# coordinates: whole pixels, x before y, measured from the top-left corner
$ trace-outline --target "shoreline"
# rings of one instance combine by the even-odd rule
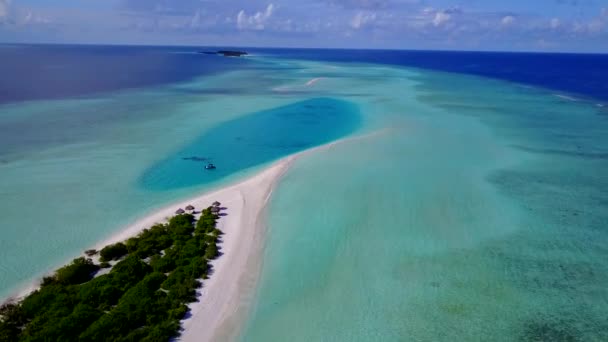
[[[326,151],[341,143],[373,137],[388,133],[391,129],[383,129],[361,135],[355,135],[343,138],[290,155],[279,160],[257,174],[231,187],[243,186],[250,182],[258,187],[252,189],[246,186],[242,190],[240,213],[236,227],[227,227],[228,223],[224,220],[231,217],[231,206],[227,201],[228,215],[220,219],[218,228],[224,232],[221,248],[222,256],[212,262],[214,270],[209,279],[203,282],[203,286],[199,292],[199,301],[189,304],[190,314],[188,318],[182,321],[182,335],[174,340],[186,342],[215,341],[234,341],[245,327],[243,323],[256,299],[256,286],[262,270],[266,228],[266,207],[276,186],[295,161],[306,155],[320,151]],[[239,248],[235,253],[228,254],[234,248]],[[230,233],[240,229],[240,233]],[[247,200],[255,199],[253,203]]]
[[[202,286],[197,292],[198,301],[189,304],[190,312],[182,322],[182,335],[175,339],[181,341],[191,341],[212,340],[213,335],[226,316],[238,302],[240,287],[235,286],[251,265],[250,252],[259,251],[263,241],[263,221],[259,220],[275,185],[301,152],[278,160],[256,173],[236,182],[214,190],[210,190],[185,200],[179,200],[155,210],[118,230],[109,237],[87,248],[99,250],[108,245],[125,241],[158,223],[166,223],[170,217],[175,216],[175,210],[192,205],[198,210],[211,206],[214,201],[220,201],[222,206],[227,207],[226,214],[218,220],[217,228],[224,233],[219,244],[221,256],[209,263],[213,266],[212,272],[207,279],[203,279]],[[2,300],[2,303],[20,301],[39,288],[42,278],[32,281],[20,290]],[[53,273],[55,269],[44,274],[46,275]],[[76,257],[85,255],[82,253]],[[257,275],[257,271],[252,276]]]
[[[194,205],[197,211],[207,207],[217,200],[222,202],[222,206],[227,205],[229,201],[225,203],[217,198],[224,198],[228,195],[232,195],[241,187],[259,178],[272,169],[282,166],[282,164],[291,162],[295,155],[291,155],[282,158],[274,162],[257,172],[242,179],[215,189],[210,189],[193,196],[186,199],[180,199],[152,210],[130,223],[123,225],[108,237],[84,248],[80,254],[76,255],[57,266],[51,268],[39,276],[22,285],[22,289],[14,292],[10,295],[0,299],[0,304],[10,302],[15,302],[20,301],[39,288],[42,281],[43,277],[53,274],[58,268],[68,264],[75,258],[80,257],[90,258],[83,251],[95,248],[98,252],[104,247],[108,245],[126,241],[130,238],[134,237],[146,229],[158,223],[167,223],[169,218],[175,216],[175,211],[180,208],[184,208],[188,205]],[[228,219],[228,216],[222,216],[218,222],[218,228],[225,232],[224,222]],[[219,246],[223,248],[226,234],[222,238],[222,242]],[[232,213],[233,207],[229,207],[227,211],[230,214],[237,215]],[[215,266],[221,257],[215,260],[210,263]],[[99,254],[93,257],[93,259],[98,258]]]
[[[239,318],[244,315],[250,302],[248,298],[254,287],[257,279],[264,239],[265,223],[261,218],[275,186],[299,155],[298,153],[279,160],[257,174],[241,182],[207,195],[203,195],[199,199],[205,198],[209,201],[217,200],[227,207],[227,215],[218,220],[218,228],[224,232],[220,246],[222,255],[212,262],[213,271],[198,292],[198,301],[189,304],[190,311],[188,317],[182,321],[182,334],[175,340],[184,342],[195,341],[215,341],[219,335],[232,339],[238,335]]]
[[[211,190],[185,200],[180,200],[156,210],[119,230],[108,238],[90,247],[98,250],[110,244],[125,241],[157,223],[164,223],[175,214],[176,209],[192,205],[198,210],[209,206],[216,200],[226,207],[227,216],[222,216],[218,222],[218,228],[223,231],[222,240],[219,245],[222,255],[211,263],[213,270],[208,279],[202,280],[202,286],[197,292],[197,301],[189,304],[190,312],[181,322],[182,326],[181,336],[177,337],[176,341],[196,341],[233,340],[238,336],[243,325],[242,321],[255,299],[255,290],[261,269],[266,227],[265,210],[274,188],[295,161],[306,154],[329,149],[336,145],[349,140],[356,140],[384,133],[385,130],[343,138],[284,157],[272,163],[257,173],[237,182],[215,190]],[[36,280],[27,287],[6,299],[6,301],[19,301],[39,287],[41,280]]]
[[[218,201],[226,208],[225,215],[218,220],[217,228],[224,233],[219,244],[221,256],[209,263],[214,267],[208,279],[203,279],[202,286],[197,292],[197,301],[189,304],[190,312],[181,322],[182,328],[181,334],[175,341],[212,341],[217,334],[222,333],[221,328],[229,321],[236,326],[240,322],[233,314],[245,314],[247,306],[241,306],[240,299],[253,291],[243,291],[243,289],[253,290],[259,269],[264,236],[265,222],[261,218],[275,185],[287,171],[295,159],[307,150],[279,159],[260,171],[244,179],[217,189],[204,192],[186,200],[179,200],[155,210],[118,230],[109,237],[89,247],[98,250],[108,245],[125,241],[157,223],[164,223],[174,216],[177,209],[192,205],[198,210],[211,206],[214,201]],[[21,290],[6,298],[2,302],[13,302],[20,301],[40,287],[41,278],[31,282]],[[240,285],[243,281],[247,284],[246,288]]]

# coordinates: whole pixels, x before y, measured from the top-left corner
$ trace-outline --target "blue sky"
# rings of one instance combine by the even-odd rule
[[[528,51],[608,52],[608,0],[464,0],[460,1],[440,0],[0,0],[0,42],[31,42],[189,45],[272,46],[293,47],[327,47]]]

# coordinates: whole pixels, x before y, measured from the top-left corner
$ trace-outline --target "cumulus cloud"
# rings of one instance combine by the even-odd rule
[[[32,10],[20,7],[18,9],[16,5],[12,0],[0,0],[0,26],[7,25],[17,29],[25,27],[41,26],[42,25],[53,24],[53,22],[48,14],[42,13],[44,11],[36,10]]]
[[[438,11],[440,12],[436,12],[436,13],[432,22],[433,22],[433,25],[437,27],[447,22],[451,19],[451,14],[445,11]]]
[[[534,7],[531,12],[517,5],[508,11],[499,10],[499,6],[486,1],[397,0],[262,0],[113,0],[87,0],[107,4],[99,7],[83,4],[89,2],[57,1],[53,6],[41,5],[34,1],[0,0],[0,41],[7,38],[26,41],[35,33],[47,40],[53,40],[60,35],[47,28],[51,27],[70,39],[93,42],[182,43],[188,44],[202,42],[210,44],[221,42],[231,45],[259,45],[350,47],[368,46],[370,42],[378,47],[421,48],[538,49],[540,40],[559,43],[561,48],[576,50],[580,46],[590,49],[608,51],[602,44],[608,36],[608,0],[546,0],[555,3],[586,5],[578,13],[568,12],[568,8],[562,8],[558,11],[543,11]],[[449,7],[448,3],[461,3],[463,7]],[[349,33],[349,40],[343,37]]]
[[[354,29],[359,29],[370,23],[374,22],[376,19],[376,13],[369,13],[359,12],[352,18],[350,22],[350,26]]]
[[[49,24],[53,22],[47,17],[39,14],[32,13],[32,11],[28,11],[26,15],[24,16],[22,21],[20,23],[24,25],[31,24]]]
[[[201,0],[181,0],[177,1],[173,0],[119,0],[119,7],[128,11],[146,13],[168,14],[175,15],[181,14],[183,15],[192,13],[201,7]]]
[[[508,16],[503,17],[501,21],[502,25],[506,26],[510,25],[515,21],[515,17],[510,15],[506,15]]]
[[[330,3],[336,5],[349,9],[362,9],[375,10],[379,9],[386,8],[390,5],[391,1],[387,0],[331,0]]]
[[[271,2],[264,11],[260,11],[253,14],[249,16],[244,10],[239,11],[236,21],[238,29],[243,30],[251,29],[256,30],[264,30],[266,23],[271,17],[274,11],[274,6]]]
[[[577,21],[572,24],[572,32],[579,34],[587,34],[592,36],[600,34],[608,34],[608,12],[604,7],[600,12],[599,16],[597,16],[586,21]]]
[[[192,17],[189,24],[190,28],[198,28],[201,24],[202,19],[200,10],[197,10],[193,16]]]
[[[12,0],[0,0],[0,24],[6,22],[8,22],[10,9],[11,1]]]
[[[588,32],[594,34],[602,32],[605,26],[605,22],[604,22],[600,20],[594,20],[588,24]]]
[[[459,7],[455,7],[442,10],[434,11],[434,9],[430,7],[427,7],[422,10],[423,15],[428,18],[429,15],[431,15],[432,19],[431,21],[434,26],[437,27],[441,26],[454,19],[459,15],[463,14],[463,11]],[[433,12],[435,13],[433,17]]]

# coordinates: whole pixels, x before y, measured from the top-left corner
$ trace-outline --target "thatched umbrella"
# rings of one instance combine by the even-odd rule
[[[220,202],[216,201],[211,204],[215,207],[218,207],[222,204]]]
[[[179,208],[180,209],[176,210],[175,214],[180,215],[185,213],[185,211],[183,209]]]
[[[212,213],[219,213],[220,209],[217,207],[215,206],[210,209]]]
[[[195,207],[191,205],[189,205],[185,208],[187,211],[191,211],[195,210]]]

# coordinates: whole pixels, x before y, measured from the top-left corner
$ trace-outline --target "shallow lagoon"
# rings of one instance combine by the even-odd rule
[[[4,232],[0,241],[0,296],[5,297],[28,286],[33,278],[72,259],[84,250],[157,208],[243,178],[276,159],[299,150],[335,139],[357,128],[360,122],[357,106],[345,101],[324,98],[311,92],[277,92],[275,88],[290,82],[302,87],[308,81],[287,73],[278,77],[268,73],[269,63],[251,61],[247,69],[201,77],[190,82],[92,95],[68,100],[36,101],[2,105],[0,111],[0,190],[3,199],[0,205],[0,226]],[[201,163],[181,159],[201,152],[200,145],[213,145],[214,161],[218,166],[217,172],[203,172]],[[330,115],[319,117],[314,110],[314,106],[326,106]],[[294,132],[279,130],[282,125],[288,125]],[[238,140],[239,136],[248,138],[241,144]],[[292,139],[284,141],[275,137]]]
[[[313,98],[287,105],[245,115],[223,123],[213,128],[173,155],[145,171],[140,181],[144,187],[154,190],[164,190],[192,186],[219,180],[233,173],[268,163],[282,157],[341,138],[355,131],[361,123],[357,107],[351,103],[331,98]],[[203,169],[208,163],[212,163],[218,168],[213,170]]]
[[[206,77],[192,82],[79,100],[39,102],[2,107],[2,115],[18,128],[20,118],[57,128],[28,136],[32,143],[3,151],[0,184],[3,194],[1,224],[8,238],[0,240],[2,293],[68,259],[130,221],[166,203],[240,179],[282,155],[347,135],[354,138],[298,160],[276,191],[269,209],[269,227],[262,275],[249,319],[244,324],[243,341],[294,340],[494,340],[606,340],[608,328],[607,209],[607,124],[605,110],[589,103],[569,101],[542,90],[475,77],[367,65],[300,62],[265,60],[260,68]],[[277,109],[297,109],[308,101],[332,102],[335,108],[356,108],[357,119],[336,130],[322,131],[323,124],[342,117],[314,119],[312,134],[282,136],[290,142],[264,141],[261,128],[246,130],[260,119],[278,136]],[[217,166],[229,166],[207,179],[201,178],[201,163],[181,159],[209,154],[202,146],[214,145],[220,156],[212,156]],[[238,148],[239,131],[265,143],[245,147],[237,163],[230,164],[228,149]],[[83,113],[97,112],[94,131],[86,120],[68,131],[61,128]],[[306,123],[286,118],[296,131]],[[312,87],[304,86],[311,78],[324,77]]]
[[[358,67],[355,77],[329,80],[334,88],[367,95],[349,97],[361,107],[367,127],[373,133],[299,160],[277,189],[269,210],[270,226],[258,296],[242,337],[242,341],[295,340],[371,341],[538,340],[599,341],[608,339],[608,269],[607,260],[608,176],[600,170],[607,170],[608,122],[594,103],[567,101],[543,90],[475,77],[437,73],[400,71],[388,68]]]

